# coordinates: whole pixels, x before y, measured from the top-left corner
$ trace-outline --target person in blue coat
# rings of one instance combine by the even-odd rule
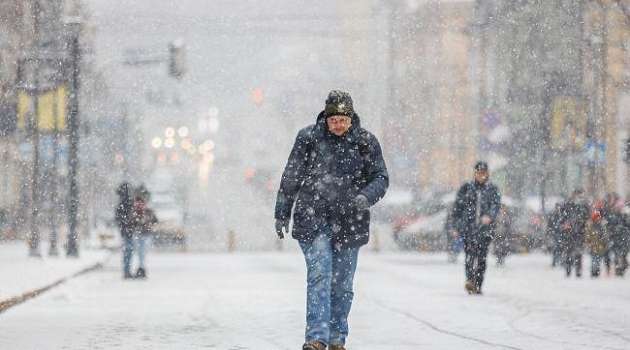
[[[380,145],[376,137],[362,127],[359,116],[355,113],[351,96],[347,92],[332,90],[327,97],[324,110],[317,116],[315,123],[299,131],[283,173],[275,207],[276,231],[281,240],[289,231],[290,222],[293,217],[292,237],[298,241],[305,258],[307,269],[307,295],[306,326],[304,350],[343,349],[348,333],[348,317],[353,297],[353,280],[356,267],[359,248],[369,241],[370,208],[385,195],[389,182],[388,174]]]

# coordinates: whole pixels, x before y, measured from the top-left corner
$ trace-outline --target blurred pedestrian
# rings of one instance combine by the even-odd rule
[[[307,270],[307,290],[306,325],[304,350],[342,350],[348,335],[348,318],[353,298],[353,279],[357,263],[359,248],[369,241],[370,207],[384,196],[388,185],[388,174],[377,137],[361,127],[359,116],[354,111],[351,96],[346,92],[332,90],[327,97],[324,110],[318,116],[315,124],[302,129],[297,136],[282,176],[275,209],[276,231],[279,239],[288,233],[292,209],[293,213],[292,237],[297,239],[305,259]]]
[[[576,277],[581,277],[582,273],[582,257],[584,246],[585,227],[589,217],[589,210],[583,189],[575,189],[572,193],[568,200],[563,204],[561,211],[561,217],[559,222],[559,226],[562,233],[563,253],[566,276],[569,278],[574,268]]]
[[[145,263],[147,250],[150,243],[154,225],[158,222],[157,218],[153,211],[148,205],[150,198],[150,192],[142,185],[134,192],[134,199],[132,221],[135,243],[138,255],[138,268],[135,274],[134,278],[147,278],[146,266]]]
[[[562,203],[557,203],[548,218],[546,231],[549,242],[550,240],[552,259],[552,268],[563,264],[563,251],[564,243],[562,239],[563,237],[560,227],[560,223],[562,211]]]
[[[508,207],[502,204],[496,220],[496,225],[493,243],[494,249],[494,254],[497,260],[497,266],[504,266],[506,257],[511,253],[512,229],[512,219]]]
[[[606,195],[602,215],[606,221],[606,225],[610,236],[611,247],[610,251],[612,256],[616,276],[623,276],[628,267],[628,262],[627,257],[630,244],[630,222],[627,214],[623,213],[623,202],[617,193],[612,192]]]
[[[457,229],[455,226],[455,221],[453,217],[453,212],[452,208],[449,208],[445,222],[444,229],[445,237],[446,235],[448,261],[451,263],[456,263],[459,254],[463,248],[463,238],[457,234]]]
[[[123,261],[123,278],[128,279],[133,277],[130,271],[131,269],[131,261],[134,248],[133,235],[133,226],[132,222],[133,212],[133,191],[132,187],[129,183],[125,182],[119,185],[116,192],[119,198],[118,204],[115,209],[115,219],[120,231],[122,242],[121,246]]]
[[[501,199],[498,189],[495,185],[489,182],[489,171],[487,163],[480,161],[474,165],[474,180],[466,183],[460,188],[457,194],[453,212],[458,234],[463,236],[464,240],[466,281],[465,288],[469,294],[482,294],[482,288],[486,267],[486,262],[489,246],[492,240],[500,207]]]
[[[590,220],[588,220],[585,229],[585,243],[589,250],[591,257],[591,277],[595,278],[600,276],[602,262],[606,267],[608,276],[610,273],[610,259],[609,255],[610,241],[606,221],[601,214],[604,206],[602,200],[596,200],[593,205]]]

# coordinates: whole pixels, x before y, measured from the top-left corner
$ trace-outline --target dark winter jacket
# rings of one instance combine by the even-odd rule
[[[361,127],[357,113],[352,116],[352,126],[346,134],[340,137],[329,132],[323,112],[317,118],[316,123],[299,131],[283,174],[276,201],[275,218],[285,220],[290,218],[293,206],[293,227],[292,236],[301,241],[311,241],[322,227],[330,227],[333,241],[344,247],[356,247],[366,244],[369,239],[370,214],[368,209],[360,211],[351,204],[356,195],[362,194],[368,199],[369,205],[373,205],[384,196],[389,183],[387,171],[380,145],[376,137]]]
[[[620,251],[627,250],[630,243],[630,227],[627,216],[621,212],[608,208],[601,213],[606,222],[606,226],[608,230],[613,248]]]
[[[488,182],[481,184],[474,181],[464,184],[459,190],[457,194],[453,210],[453,215],[458,232],[465,236],[478,233],[482,231],[491,236],[496,226],[496,220],[499,212],[501,200],[500,194],[496,186]],[[490,225],[484,226],[480,224],[481,216],[489,216],[492,221]]]
[[[131,238],[133,235],[133,200],[130,198],[121,198],[121,200],[117,206],[115,210],[115,219],[120,231],[122,238]]]
[[[547,227],[546,230],[549,237],[556,243],[560,241],[561,237],[560,222],[562,218],[562,210],[561,206],[556,206],[549,216],[547,223]]]
[[[559,225],[565,246],[566,249],[573,250],[578,249],[579,251],[583,247],[585,238],[586,224],[590,217],[590,211],[588,205],[569,200],[562,205],[561,214]]]

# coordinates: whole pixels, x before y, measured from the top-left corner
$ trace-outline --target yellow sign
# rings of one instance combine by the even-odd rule
[[[31,127],[36,128],[40,131],[45,131],[64,130],[66,126],[67,98],[67,90],[65,85],[61,85],[55,89],[43,93],[38,96],[37,123],[33,123]],[[22,129],[26,129],[30,122],[35,122],[28,119],[35,114],[33,110],[34,106],[33,99],[36,97],[30,95],[24,91],[20,91],[18,95],[17,113],[18,121],[18,128]]]
[[[559,96],[554,99],[551,111],[550,139],[552,147],[560,150],[573,149],[575,150],[580,149],[584,146],[586,138],[587,120],[585,110],[583,104],[576,97],[566,96]]]

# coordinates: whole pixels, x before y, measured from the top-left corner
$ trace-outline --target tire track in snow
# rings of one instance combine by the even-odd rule
[[[380,301],[363,295],[364,298],[385,310],[389,311],[389,312],[403,316],[416,322],[422,324],[436,332],[451,336],[485,345],[500,348],[515,350],[525,350],[518,347],[493,342],[459,333],[441,328],[428,321],[418,317],[408,312],[391,307]]]
[[[547,311],[562,312],[573,316],[572,318],[576,320],[575,313],[568,310],[560,310],[544,307],[536,307],[530,305],[535,301],[529,301],[522,298],[510,296],[497,297],[497,299],[510,305],[513,305],[522,310],[522,313],[508,321],[508,326],[516,332],[524,336],[551,343],[572,346],[579,346],[588,349],[594,348],[594,345],[590,344],[578,343],[553,339],[548,337],[541,336],[537,334],[526,331],[516,325],[521,320],[536,312],[543,311]],[[612,331],[596,327],[597,330],[609,335],[615,336],[625,341],[630,341],[627,337]],[[624,350],[624,348],[620,348],[598,345],[597,348],[611,350]],[[580,323],[576,324],[580,326],[584,326]],[[523,303],[524,300],[527,303]],[[589,328],[593,328],[591,325]]]

